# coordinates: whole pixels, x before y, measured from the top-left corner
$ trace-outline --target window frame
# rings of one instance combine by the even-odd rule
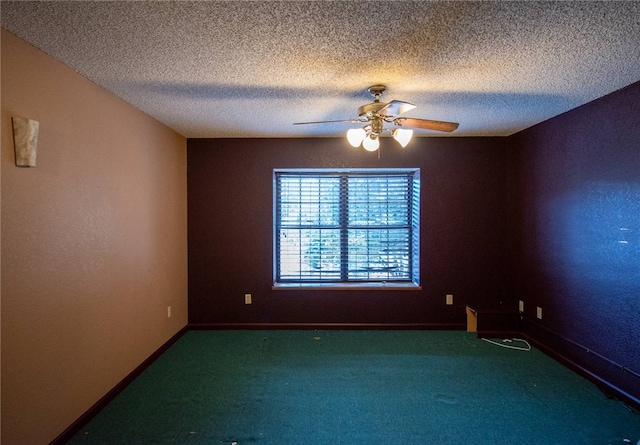
[[[420,168],[357,168],[335,169],[324,168],[310,169],[273,169],[273,178],[273,284],[272,289],[276,290],[297,289],[311,290],[315,289],[322,290],[418,290],[422,289],[420,282],[421,265],[420,260],[420,222],[421,218],[420,201],[421,188],[420,183]],[[408,245],[410,269],[409,278],[398,281],[394,280],[344,280],[344,273],[341,274],[341,279],[332,281],[282,280],[278,281],[279,277],[280,233],[279,206],[280,197],[277,178],[282,175],[355,176],[377,176],[402,175],[409,178],[408,191],[409,191],[407,217],[408,215]],[[348,230],[349,226],[342,220],[340,230]],[[342,258],[348,257],[348,253],[341,252]],[[340,205],[344,205],[344,201],[340,200]]]

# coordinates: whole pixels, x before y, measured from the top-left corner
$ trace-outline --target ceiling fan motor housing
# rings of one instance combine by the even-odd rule
[[[370,117],[375,115],[383,108],[388,104],[378,101],[364,105],[358,108],[358,112],[359,116],[366,116]]]

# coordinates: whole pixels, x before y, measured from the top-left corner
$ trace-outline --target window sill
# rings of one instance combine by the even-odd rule
[[[402,290],[413,291],[422,290],[422,287],[413,283],[328,283],[324,284],[314,283],[277,283],[272,286],[272,290],[321,290],[325,291],[338,290],[342,291],[347,290],[372,290],[370,291],[381,290],[385,291],[392,290]]]

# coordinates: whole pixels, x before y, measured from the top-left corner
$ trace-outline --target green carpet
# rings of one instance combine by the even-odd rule
[[[598,388],[535,349],[527,352],[502,348],[477,339],[473,334],[457,331],[189,331],[68,442],[72,444],[314,444],[346,444],[487,445],[636,444],[640,438],[640,415],[605,397]]]

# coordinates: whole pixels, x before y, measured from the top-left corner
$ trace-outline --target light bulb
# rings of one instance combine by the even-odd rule
[[[358,147],[366,136],[366,132],[363,128],[359,128],[357,129],[351,129],[347,131],[347,137],[349,144],[353,146],[354,147]]]
[[[402,129],[398,128],[393,131],[393,137],[403,148],[406,147],[412,138],[413,130],[407,129]]]
[[[368,151],[372,151],[370,152],[376,151],[379,147],[379,140],[377,136],[377,135],[372,134],[367,137],[366,137],[362,143],[363,148]]]

